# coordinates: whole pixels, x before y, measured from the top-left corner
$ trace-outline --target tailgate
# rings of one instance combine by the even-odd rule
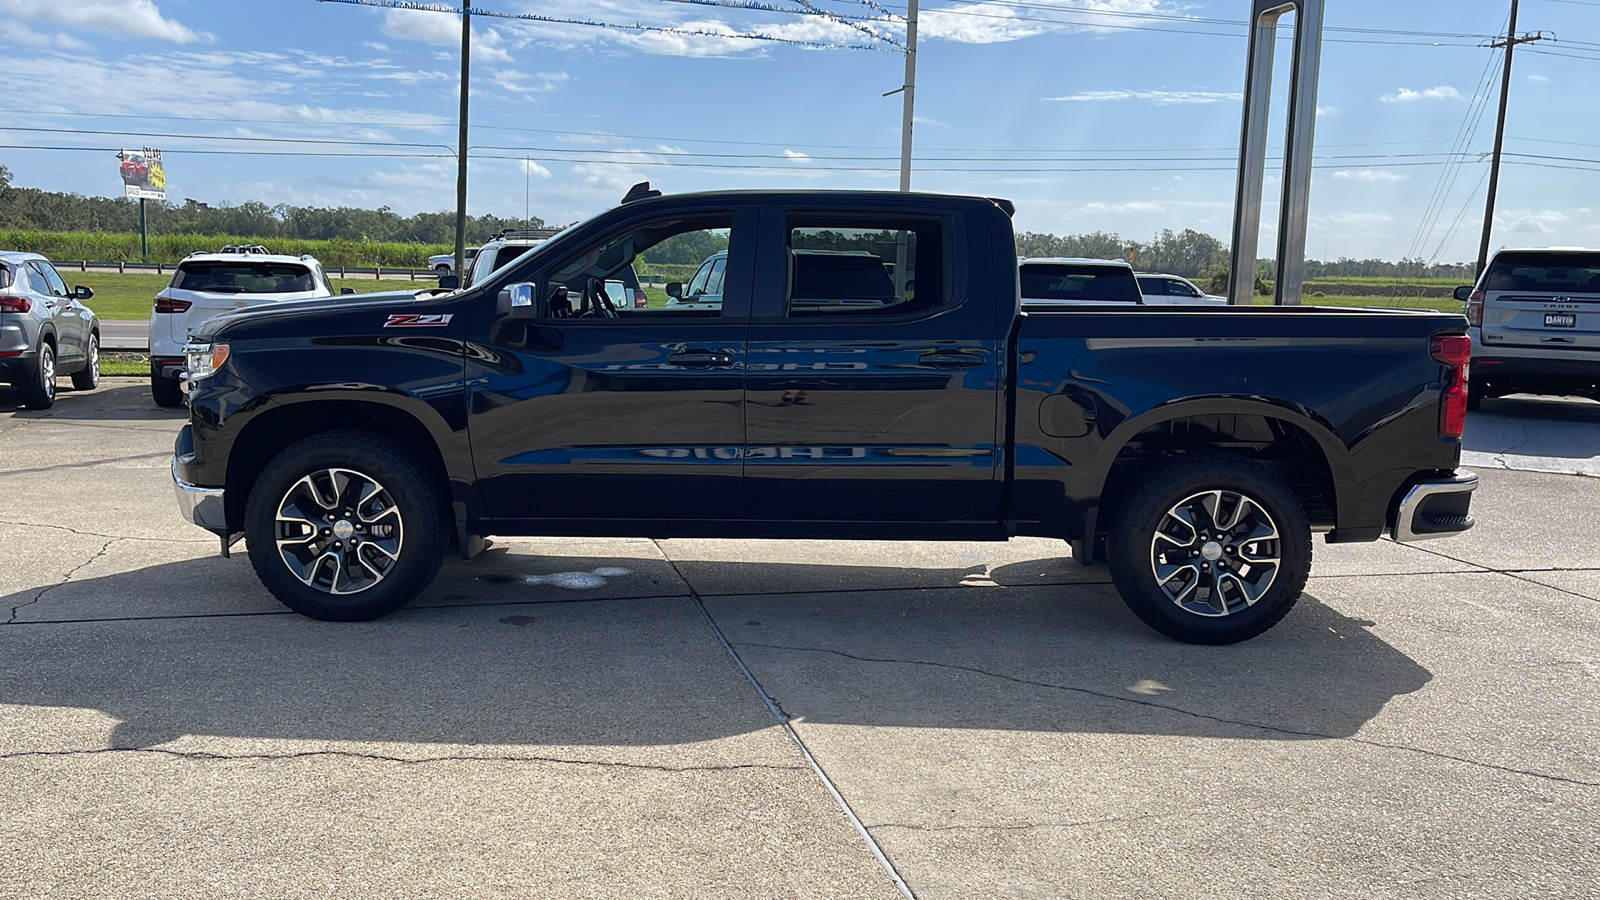
[[[1576,293],[1568,295],[1501,293],[1490,292],[1484,305],[1482,335],[1485,345],[1539,347],[1554,350],[1600,350],[1600,293]]]

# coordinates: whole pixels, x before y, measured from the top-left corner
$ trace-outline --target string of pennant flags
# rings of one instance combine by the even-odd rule
[[[669,2],[796,14],[816,17],[852,28],[874,39],[875,43],[855,44],[808,40],[753,32],[719,31],[708,29],[653,25],[643,23],[609,22],[588,19],[500,12],[491,10],[409,0],[317,0],[321,2],[390,9],[440,13],[536,23],[569,25],[632,32],[669,34],[683,36],[776,43],[813,49],[864,50],[902,52],[904,48],[899,42],[867,26],[830,12],[818,9],[805,0],[796,0],[804,5],[798,8],[777,6],[752,0],[662,0]],[[884,9],[889,21],[894,17]]]

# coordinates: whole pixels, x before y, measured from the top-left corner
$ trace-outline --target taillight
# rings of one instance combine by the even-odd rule
[[[191,301],[157,297],[154,304],[154,313],[182,313],[188,311],[192,305]]]
[[[1482,323],[1485,295],[1483,290],[1475,290],[1469,296],[1465,312],[1469,325],[1473,327],[1481,327]]]
[[[28,313],[31,309],[31,302],[29,298],[21,296],[5,295],[0,295],[0,311],[6,311],[20,313]]]
[[[634,305],[636,309],[646,308],[648,304],[646,293],[641,289],[635,289]]]
[[[1466,418],[1469,384],[1469,366],[1471,355],[1471,340],[1468,335],[1433,335],[1431,342],[1431,354],[1433,359],[1450,367],[1450,374],[1442,395],[1438,429],[1440,436],[1450,438],[1462,437]]]

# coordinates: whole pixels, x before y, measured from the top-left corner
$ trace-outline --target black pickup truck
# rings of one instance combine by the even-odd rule
[[[429,584],[452,542],[470,558],[490,535],[989,540],[1029,534],[1065,539],[1080,562],[1105,562],[1124,600],[1147,624],[1182,642],[1231,643],[1263,633],[1287,613],[1308,579],[1314,531],[1334,542],[1435,538],[1467,530],[1475,475],[1458,472],[1470,346],[1463,317],[1438,313],[1305,308],[1021,307],[1010,203],[977,197],[861,192],[738,192],[667,196],[649,192],[552,238],[476,287],[274,305],[214,317],[194,334],[187,349],[190,420],[178,437],[171,471],[185,517],[222,537],[223,552],[242,536],[258,576],[287,607],[322,620],[371,620],[405,604]],[[614,302],[606,283],[617,271],[688,253],[709,261],[692,292],[674,283],[642,309]]]

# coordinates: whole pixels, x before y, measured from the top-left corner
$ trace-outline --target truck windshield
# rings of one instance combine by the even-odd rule
[[[1600,293],[1600,252],[1577,253],[1569,252],[1503,252],[1494,259],[1485,278],[1484,289],[1494,291],[1516,291]]]

